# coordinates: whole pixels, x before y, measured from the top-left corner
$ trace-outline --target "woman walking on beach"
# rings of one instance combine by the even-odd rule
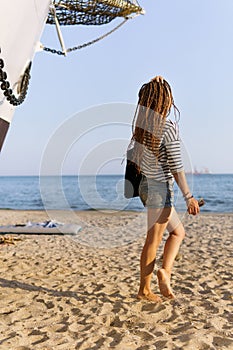
[[[180,142],[177,125],[167,118],[173,106],[175,114],[179,112],[174,103],[170,85],[162,77],[158,76],[142,86],[139,92],[138,104],[133,123],[133,135],[132,139],[134,144],[133,159],[142,173],[142,178],[139,188],[139,196],[147,210],[147,237],[141,254],[140,265],[140,287],[137,297],[140,299],[145,299],[159,303],[162,299],[151,291],[151,281],[154,268],[157,250],[160,244],[165,230],[168,229],[169,235],[164,247],[162,267],[157,272],[158,281],[161,294],[166,297],[170,298],[174,298],[173,292],[170,286],[171,272],[173,264],[181,243],[185,235],[184,228],[177,214],[173,204],[174,196],[173,188],[174,180],[176,181],[186,201],[188,213],[195,215],[199,213],[199,207],[198,202],[192,195],[188,186],[183,168],[180,149]]]

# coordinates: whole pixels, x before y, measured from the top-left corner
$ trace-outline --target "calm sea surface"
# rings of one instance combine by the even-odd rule
[[[126,200],[123,195],[123,179],[122,175],[101,175],[96,177],[92,176],[82,176],[44,177],[30,176],[0,177],[0,208],[28,210],[30,209],[37,210],[46,208],[49,209],[69,209],[80,210],[103,209],[128,210],[142,211],[143,207],[138,197],[131,200]],[[226,174],[222,175],[212,174],[203,174],[199,175],[188,175],[189,184],[196,198],[204,197],[206,203],[202,210],[204,212],[233,212],[233,174]],[[176,206],[177,210],[182,211],[186,209],[183,199],[179,191],[175,188]]]

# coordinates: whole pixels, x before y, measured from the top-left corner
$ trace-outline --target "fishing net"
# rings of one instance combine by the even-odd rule
[[[57,17],[60,25],[75,25],[79,24],[88,25],[100,25],[105,24],[111,22],[114,18],[118,17],[122,17],[126,18],[137,14],[143,13],[143,9],[139,6],[136,0],[55,0],[53,4],[55,8]],[[52,11],[48,14],[47,23],[49,24],[55,24],[54,16]]]

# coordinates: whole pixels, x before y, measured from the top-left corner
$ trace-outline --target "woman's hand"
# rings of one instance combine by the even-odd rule
[[[187,210],[189,214],[195,215],[199,213],[200,211],[199,205],[197,200],[193,197],[191,198],[186,200],[187,208],[188,208]]]
[[[156,80],[159,84],[160,81],[163,85],[164,79],[162,76],[157,76],[155,77],[150,81],[152,81]]]
[[[157,82],[159,82],[163,83],[164,78],[161,76],[156,76],[155,78]]]

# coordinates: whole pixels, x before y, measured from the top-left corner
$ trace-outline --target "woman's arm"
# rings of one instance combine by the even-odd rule
[[[175,180],[181,191],[186,202],[187,207],[188,209],[188,213],[194,215],[198,214],[200,210],[198,203],[198,202],[192,195],[189,188],[184,170],[179,172],[173,173]]]
[[[166,132],[164,138],[166,151],[167,155],[167,159],[169,166],[170,170],[174,177],[176,182],[180,189],[186,202],[189,214],[195,215],[199,213],[200,209],[199,208],[198,202],[192,195],[189,188],[183,166],[180,141],[178,129],[176,125],[170,121],[169,127]]]

